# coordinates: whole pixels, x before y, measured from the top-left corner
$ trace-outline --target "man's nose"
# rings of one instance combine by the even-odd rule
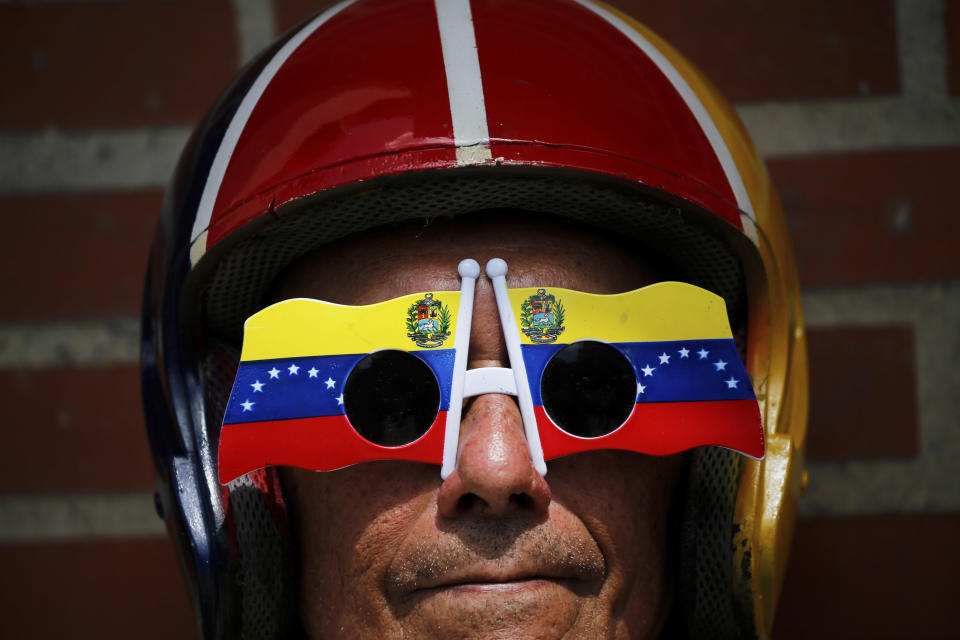
[[[524,433],[520,412],[512,397],[500,394],[487,394],[478,397],[472,402],[461,423],[459,457],[457,467],[441,485],[438,496],[438,505],[441,516],[452,518],[470,514],[504,517],[512,512],[545,515],[552,496],[547,482],[533,467]]]

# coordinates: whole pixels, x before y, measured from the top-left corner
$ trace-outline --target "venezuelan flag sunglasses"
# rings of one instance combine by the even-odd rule
[[[506,262],[494,258],[485,269],[493,284],[511,367],[466,370],[475,283],[481,269],[473,259],[460,262],[461,290],[414,294],[367,306],[347,306],[307,299],[288,299],[261,310],[246,321],[239,369],[224,416],[219,445],[219,479],[222,484],[267,465],[289,465],[321,472],[371,460],[394,459],[440,464],[443,479],[456,468],[462,399],[488,393],[516,395],[532,460],[539,473],[546,474],[546,460],[582,451],[612,448],[662,456],[703,445],[720,445],[760,459],[765,453],[759,406],[732,336],[723,299],[703,289],[681,282],[663,282],[622,294],[600,295],[553,287],[506,289]]]

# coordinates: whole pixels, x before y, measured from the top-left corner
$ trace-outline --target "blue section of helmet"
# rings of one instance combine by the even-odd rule
[[[637,376],[637,403],[711,401],[755,399],[752,386],[733,339],[709,339],[705,340],[607,343],[616,348],[629,360]],[[522,345],[522,353],[531,389],[532,402],[536,406],[542,405],[540,382],[544,368],[554,355],[568,345],[552,344],[548,345]]]
[[[354,365],[369,354],[306,357],[241,362],[224,418],[224,424],[316,417],[345,414],[342,394],[345,382]],[[455,350],[451,349],[438,350],[409,352],[426,363],[435,375],[440,390],[440,411],[449,410],[451,383]]]

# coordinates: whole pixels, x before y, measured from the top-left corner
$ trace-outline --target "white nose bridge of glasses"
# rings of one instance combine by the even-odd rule
[[[446,478],[455,468],[458,447],[462,399],[488,393],[503,393],[517,397],[533,467],[542,475],[546,475],[546,466],[541,445],[525,368],[521,353],[520,334],[510,305],[505,279],[508,268],[506,261],[494,257],[486,264],[486,272],[492,283],[511,368],[488,367],[466,370],[473,308],[475,284],[480,272],[479,264],[474,259],[464,259],[457,265],[461,279],[461,298],[457,321],[457,331],[454,344],[455,353],[450,404],[446,422],[441,477]]]

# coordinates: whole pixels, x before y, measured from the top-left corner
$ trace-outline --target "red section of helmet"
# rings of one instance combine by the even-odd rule
[[[342,10],[305,40],[277,72],[252,112],[230,160],[213,211],[207,243],[210,247],[240,226],[291,199],[378,176],[452,167],[457,164],[442,48],[434,3],[430,0],[398,0],[381,4],[361,1]],[[707,208],[739,228],[741,219],[730,184],[702,128],[668,78],[638,46],[597,14],[573,2],[504,3],[493,0],[473,0],[472,9],[492,153],[491,163],[563,167],[627,178]]]
[[[702,128],[666,76],[640,48],[596,14],[576,4],[531,0],[520,3],[485,1],[472,3],[490,135],[494,141],[492,157],[517,162],[576,168],[622,176],[681,196],[714,211],[739,227],[734,195]]]
[[[342,10],[304,41],[273,78],[250,117],[230,161],[214,209],[208,241],[208,247],[249,220],[265,212],[272,201],[278,205],[291,198],[379,175],[455,164],[450,110],[434,3],[424,0],[369,4],[361,2]],[[432,152],[410,156],[396,153],[420,149]]]

